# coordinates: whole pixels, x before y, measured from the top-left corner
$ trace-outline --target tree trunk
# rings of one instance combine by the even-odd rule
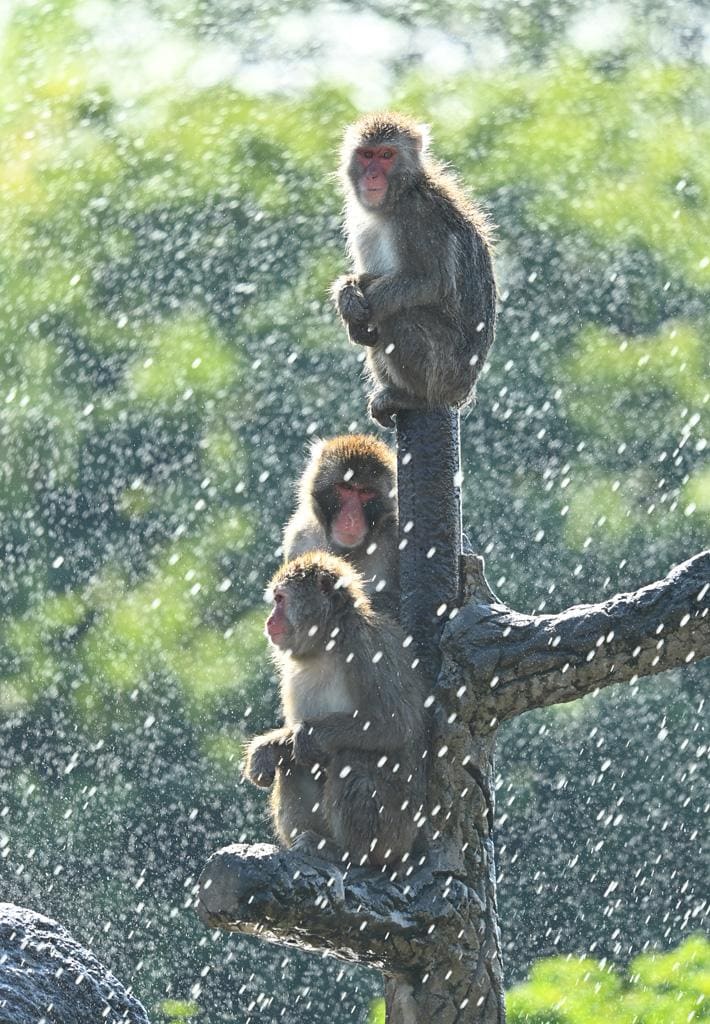
[[[457,615],[463,596],[461,588],[461,476],[458,414],[445,408],[422,412],[404,412],[397,415],[398,489],[400,544],[400,618],[405,631],[417,639],[419,655],[434,694],[427,836],[430,864],[446,888],[448,877],[464,884],[464,895],[457,946],[431,944],[431,960],[424,972],[386,977],[386,1024],[493,1024],[505,1020],[492,831],[493,813],[493,734],[475,736],[465,724],[456,723],[456,712],[437,683],[441,667],[439,645],[443,625]]]
[[[434,867],[445,899],[457,885],[456,910],[459,925],[455,944],[431,941],[426,969],[397,976],[385,976],[386,1024],[504,1024],[505,1016],[500,935],[497,915],[494,849],[490,828],[493,810],[493,734],[477,737],[461,736],[462,746],[457,748],[456,764],[451,758],[441,760],[433,780],[431,799],[442,798],[446,801],[432,821],[443,826],[435,853],[449,860],[449,868],[444,868],[443,861]],[[467,755],[458,756],[465,749],[470,758],[465,767],[461,763]],[[450,862],[456,858],[460,861],[456,868]]]

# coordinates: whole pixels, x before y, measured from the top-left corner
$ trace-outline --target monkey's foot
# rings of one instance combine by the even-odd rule
[[[243,769],[244,776],[255,785],[262,788],[268,788],[274,783],[276,768],[276,760],[272,747],[264,746],[249,751]]]
[[[293,758],[297,765],[303,768],[314,769],[322,771],[328,760],[328,756],[316,742],[313,725],[308,722],[301,722],[293,730],[292,748]]]
[[[385,388],[375,392],[370,399],[368,408],[371,418],[384,427],[392,430],[395,426],[394,417],[398,411],[420,407],[417,402],[402,392],[397,391],[391,388]]]
[[[334,863],[339,863],[343,854],[334,843],[312,830],[306,830],[296,836],[291,844],[290,849],[302,855],[318,857]]]

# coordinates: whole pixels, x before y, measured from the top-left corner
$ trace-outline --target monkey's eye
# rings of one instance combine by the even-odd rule
[[[388,160],[392,159],[394,155],[393,151],[389,150],[384,150],[381,155],[382,159],[387,160]]]
[[[274,593],[273,598],[274,603],[278,605],[282,603],[284,599],[284,594],[278,591]]]

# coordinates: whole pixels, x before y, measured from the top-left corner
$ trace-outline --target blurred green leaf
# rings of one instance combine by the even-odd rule
[[[698,935],[688,939],[676,950],[666,954],[650,953],[636,958],[630,966],[628,976],[623,978],[611,968],[587,959],[557,958],[541,961],[534,965],[528,982],[512,989],[507,998],[507,1012],[511,1024],[594,1024],[601,1020],[615,1024],[686,1024],[690,1021],[707,1019],[708,1010],[704,1000],[710,980],[710,943],[705,937]]]
[[[191,1000],[187,1001],[181,1000],[169,999],[163,1001],[159,1007],[160,1012],[167,1016],[169,1021],[181,1021],[188,1020],[200,1012],[200,1008],[198,1004]]]

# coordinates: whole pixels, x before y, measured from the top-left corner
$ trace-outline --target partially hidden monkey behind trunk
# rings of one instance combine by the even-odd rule
[[[324,550],[345,558],[362,576],[365,589],[375,609],[396,615],[399,603],[399,563],[396,482],[396,456],[381,440],[367,435],[350,434],[316,442],[311,449],[310,458],[299,483],[297,508],[284,530],[284,558],[288,560],[312,550]]]
[[[346,561],[320,551],[293,560],[277,572],[270,585],[275,605],[265,625],[279,671],[285,726],[250,742],[244,772],[255,785],[272,786],[271,808],[278,837],[285,846],[354,864],[387,865],[406,859],[415,841],[425,799],[427,740],[424,683],[412,665],[413,653],[396,621],[373,610],[358,575]]]
[[[428,134],[424,127],[398,113],[366,114],[346,131],[342,153],[341,175],[347,199],[345,229],[354,272],[335,281],[332,294],[351,341],[366,346],[368,367],[372,383],[369,413],[384,426],[392,426],[392,416],[400,410],[463,405],[472,399],[476,381],[494,337],[496,292],[492,263],[492,230],[488,218],[462,191],[451,173],[427,154]]]

